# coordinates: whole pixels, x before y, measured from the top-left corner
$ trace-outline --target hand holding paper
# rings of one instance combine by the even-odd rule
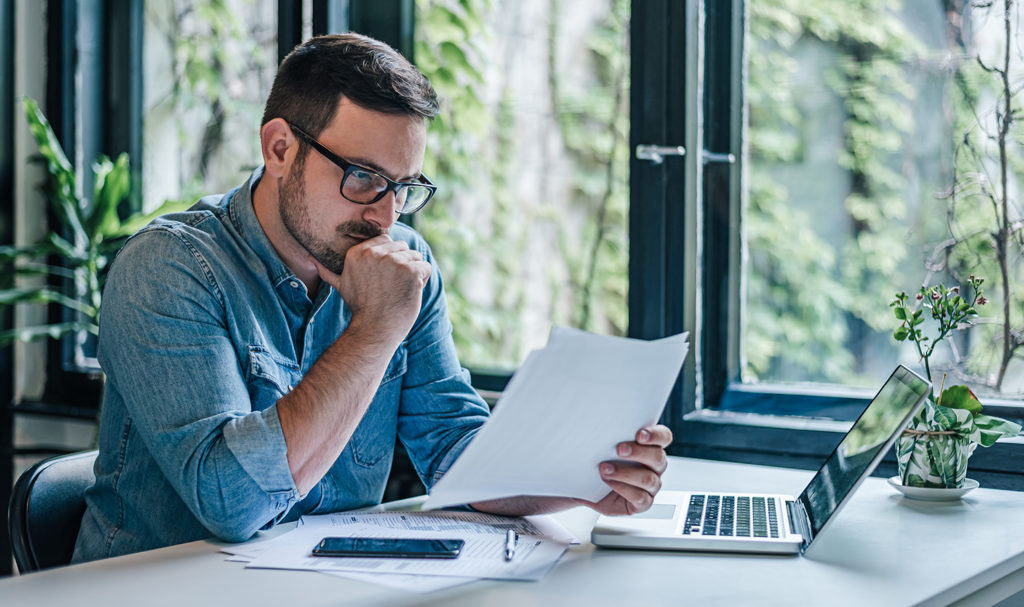
[[[511,380],[489,420],[445,476],[433,488],[425,506],[433,508],[520,495],[572,497],[597,502],[610,492],[598,469],[600,462],[617,459],[616,444],[633,440],[636,430],[657,423],[688,350],[686,333],[651,342],[595,335],[576,330],[556,328],[546,348],[533,352]]]

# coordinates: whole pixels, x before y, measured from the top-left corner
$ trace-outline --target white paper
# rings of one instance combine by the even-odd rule
[[[251,558],[246,567],[382,574],[425,575],[461,578],[481,578],[535,580],[541,579],[563,554],[569,543],[541,536],[541,529],[530,520],[467,512],[351,512],[303,517],[295,530],[267,541],[235,547],[224,547],[222,551]],[[462,539],[466,544],[457,559],[348,558],[314,557],[310,551],[324,536],[343,537],[382,537]],[[519,544],[512,562],[504,561],[505,533],[510,528],[520,532]],[[404,586],[411,590],[443,585],[410,578]],[[400,578],[391,578],[380,583],[403,586]]]
[[[600,462],[617,459],[616,444],[633,439],[637,430],[658,421],[688,351],[687,333],[652,341],[596,335],[572,329],[555,328],[545,349],[532,352],[510,381],[489,420],[443,478],[434,485],[424,507],[435,508],[518,495],[564,496],[597,501],[610,491],[598,472]]]

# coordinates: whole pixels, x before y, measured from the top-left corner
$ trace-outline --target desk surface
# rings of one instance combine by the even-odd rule
[[[148,552],[0,580],[0,603],[7,605],[194,605],[435,605],[624,605],[713,604],[764,605],[824,604],[837,605],[992,604],[1024,587],[1024,492],[978,489],[958,502],[923,502],[904,499],[881,479],[868,479],[807,557],[756,556],[597,549],[587,542],[596,514],[581,507],[556,516],[585,543],[571,549],[541,582],[482,581],[435,593],[422,595],[312,572],[245,569],[243,564],[226,562],[217,542],[200,541]],[[664,487],[673,489],[746,490],[797,494],[810,477],[810,472],[672,457]]]

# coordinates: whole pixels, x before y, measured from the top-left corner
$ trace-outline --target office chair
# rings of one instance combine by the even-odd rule
[[[94,450],[53,457],[35,464],[21,475],[14,486],[8,512],[8,524],[14,557],[20,573],[24,573],[69,564],[86,506],[84,492],[95,480],[93,465],[98,452]]]

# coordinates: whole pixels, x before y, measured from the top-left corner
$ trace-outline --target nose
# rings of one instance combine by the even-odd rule
[[[397,201],[395,191],[389,191],[379,200],[372,204],[363,207],[363,219],[374,224],[379,226],[384,229],[390,228],[397,220],[399,214],[396,211]]]

